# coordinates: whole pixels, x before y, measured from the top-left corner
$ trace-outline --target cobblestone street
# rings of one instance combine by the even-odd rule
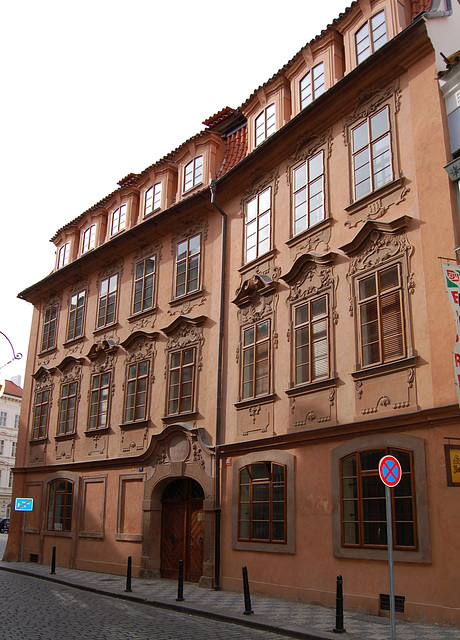
[[[67,640],[173,640],[240,640],[281,640],[284,636],[185,614],[173,612],[86,592],[66,586],[23,575],[1,572],[0,609],[3,613],[1,624],[0,637],[10,640],[51,640],[63,638]]]

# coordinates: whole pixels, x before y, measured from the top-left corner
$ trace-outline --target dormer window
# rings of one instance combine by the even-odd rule
[[[59,269],[68,264],[70,255],[70,242],[66,242],[62,247],[60,247],[58,254],[58,261],[57,268]]]
[[[315,99],[325,92],[325,82],[324,63],[321,62],[305,75],[300,81],[300,108],[303,109]]]
[[[127,205],[123,204],[113,212],[112,216],[111,227],[111,234],[112,236],[121,231],[125,229]]]
[[[203,175],[203,156],[199,156],[195,158],[185,166],[184,179],[184,192],[187,192],[189,190],[202,183]]]
[[[275,113],[275,105],[271,104],[264,109],[257,117],[255,120],[255,145],[256,147],[276,131]]]
[[[144,210],[144,217],[155,211],[159,209],[161,205],[161,199],[162,185],[160,181],[153,186],[148,189],[145,193]]]
[[[83,254],[90,250],[94,248],[95,244],[96,225],[94,224],[85,230],[83,236],[81,253]]]
[[[384,10],[383,10],[373,16],[369,21],[364,24],[356,34],[356,52],[358,65],[360,63],[384,45],[387,41],[387,35]]]

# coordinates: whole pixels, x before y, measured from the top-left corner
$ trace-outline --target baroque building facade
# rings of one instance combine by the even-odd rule
[[[55,546],[60,565],[122,574],[130,555],[136,575],[175,578],[182,559],[186,578],[209,588],[241,589],[241,565],[247,565],[257,591],[333,606],[336,574],[344,575],[346,607],[377,613],[388,609],[385,491],[378,475],[378,461],[387,453],[399,458],[403,480],[392,493],[396,593],[405,618],[459,624],[455,566],[450,556],[460,524],[454,489],[460,485],[460,463],[454,463],[460,410],[451,363],[455,331],[438,256],[454,258],[460,237],[457,192],[443,168],[453,161],[446,110],[437,76],[455,49],[460,7],[446,1],[358,0],[236,109],[225,108],[204,122],[205,129],[141,173],[125,176],[116,190],[55,233],[55,271],[19,295],[34,305],[13,495],[34,498],[34,510],[26,516],[23,550],[19,517],[14,516],[5,557],[49,563]],[[446,49],[440,57],[438,32]]]

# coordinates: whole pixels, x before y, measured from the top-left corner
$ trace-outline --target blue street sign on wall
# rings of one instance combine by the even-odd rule
[[[33,509],[33,499],[31,498],[16,498],[15,501],[15,511],[32,511]]]

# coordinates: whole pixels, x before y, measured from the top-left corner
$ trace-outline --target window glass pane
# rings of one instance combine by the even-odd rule
[[[384,456],[386,452],[385,449],[380,449],[378,450],[373,450],[365,451],[360,453],[360,460],[361,470],[374,470],[378,471],[378,467],[380,459]]]

